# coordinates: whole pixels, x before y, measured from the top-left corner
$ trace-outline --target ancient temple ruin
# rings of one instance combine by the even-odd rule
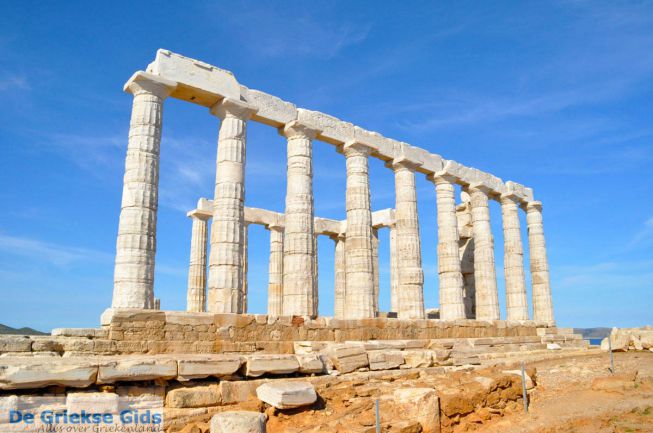
[[[437,248],[439,281],[439,320],[444,321],[469,320],[554,323],[550,284],[540,202],[535,200],[532,189],[448,159],[407,143],[394,140],[323,113],[300,108],[277,97],[242,86],[231,72],[161,49],[152,64],[131,76],[124,89],[134,95],[125,170],[123,196],[117,243],[112,309],[155,309],[154,283],[160,142],[165,98],[171,97],[208,107],[210,114],[220,119],[214,198],[200,200],[198,208],[188,213],[193,222],[188,287],[188,312],[245,313],[247,290],[246,272],[247,224],[263,224],[270,232],[270,267],[267,315],[318,317],[316,235],[328,235],[336,244],[335,270],[325,270],[335,273],[335,317],[339,319],[369,319],[378,317],[378,227],[388,227],[391,232],[391,318],[425,319],[421,248]],[[246,132],[248,122],[259,122],[277,129],[287,140],[287,187],[284,214],[244,207]],[[315,217],[312,181],[312,144],[316,139],[330,144],[346,158],[346,217],[342,222]],[[420,242],[415,185],[417,174],[424,174],[433,184],[437,202],[438,244]],[[368,158],[379,158],[395,174],[396,207],[381,213],[371,211]],[[507,317],[500,317],[493,239],[488,206],[489,200],[498,200],[502,207]],[[529,318],[519,211],[526,211],[532,290],[533,316]],[[457,204],[455,184],[462,188],[461,201]]]

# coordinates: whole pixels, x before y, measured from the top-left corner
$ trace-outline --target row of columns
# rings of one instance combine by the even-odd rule
[[[154,308],[153,284],[162,104],[177,84],[146,73],[138,73],[125,86],[134,96],[117,245],[113,308]],[[256,108],[242,101],[224,98],[209,110],[221,120],[218,137],[215,189],[208,264],[208,311],[222,313],[242,313],[246,302],[245,266],[244,177],[247,120],[256,112]],[[287,188],[284,232],[271,235],[271,256],[274,247],[275,260],[271,264],[270,293],[282,293],[281,301],[276,295],[270,302],[270,310],[287,315],[317,316],[316,252],[312,179],[312,142],[319,132],[294,120],[278,131],[287,138]],[[353,141],[342,146],[347,166],[346,210],[347,214],[346,240],[336,239],[336,286],[338,314],[354,319],[374,317],[377,312],[375,286],[378,271],[374,267],[374,233],[372,225],[368,167],[369,149]],[[396,197],[396,221],[390,244],[397,250],[394,256],[391,302],[400,319],[424,319],[423,276],[415,184],[415,167],[405,160],[395,160],[387,164],[394,170]],[[432,176],[437,196],[438,228],[438,269],[440,284],[440,315],[445,321],[465,318],[463,283],[458,246],[459,239],[454,196],[454,180],[445,176]],[[489,190],[482,185],[469,185],[466,189],[470,197],[474,243],[474,270],[476,290],[476,319],[499,320],[498,296],[494,260],[494,249],[488,208]],[[501,197],[504,222],[506,287],[509,321],[528,318],[517,200],[509,196]],[[549,280],[540,204],[532,201],[526,205],[533,285],[534,320],[553,322]],[[197,283],[203,276],[199,261],[206,260],[199,255],[189,275],[189,304],[196,308],[204,302]],[[206,221],[199,218],[193,224],[193,243],[207,233]]]

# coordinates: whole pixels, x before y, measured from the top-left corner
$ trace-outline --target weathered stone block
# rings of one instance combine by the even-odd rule
[[[243,363],[243,357],[236,355],[219,355],[198,356],[182,358],[178,359],[178,380],[183,381],[209,377],[209,376],[218,377],[222,377],[231,375],[237,372]]]
[[[61,361],[55,362],[49,359],[45,359],[42,361],[13,360],[4,362],[0,366],[0,389],[16,389],[39,388],[51,385],[59,385],[73,387],[85,387],[90,385],[95,382],[98,372],[98,366],[89,361],[67,362]]]
[[[313,386],[307,382],[293,382],[276,380],[264,384],[258,387],[256,391],[257,397],[262,401],[278,409],[289,409],[311,405],[317,400],[317,395]]]
[[[177,363],[174,359],[150,358],[137,357],[130,359],[127,358],[114,361],[100,363],[97,381],[99,383],[113,383],[119,381],[140,381],[158,379],[174,379],[177,375]]]
[[[193,386],[173,389],[167,393],[165,403],[167,407],[182,408],[188,408],[214,406],[220,405],[222,400],[219,384],[211,384],[207,385]]]
[[[293,373],[299,370],[299,364],[295,355],[250,355],[246,357],[245,370],[246,377],[257,377],[266,374],[272,374],[276,375]]]
[[[265,433],[266,429],[265,425],[267,419],[265,415],[257,412],[237,411],[232,412],[224,412],[214,415],[211,419],[211,433]]]

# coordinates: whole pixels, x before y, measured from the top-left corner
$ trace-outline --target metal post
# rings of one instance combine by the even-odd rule
[[[612,348],[611,339],[611,335],[609,335],[608,338],[608,342],[610,357],[610,371],[613,375],[615,371],[614,364],[614,358]]]
[[[375,409],[376,429],[376,433],[381,433],[380,414],[379,403],[379,399],[376,399],[375,402]]]
[[[522,360],[521,364],[522,388],[524,409],[527,414],[528,411],[528,399],[526,381],[525,365],[523,361]]]

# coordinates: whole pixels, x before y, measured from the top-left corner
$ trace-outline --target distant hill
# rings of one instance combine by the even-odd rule
[[[611,332],[611,328],[603,327],[599,327],[595,328],[574,328],[574,333],[582,334],[583,338],[600,339],[606,338]]]
[[[2,324],[0,324],[0,334],[25,335],[48,335],[48,334],[28,327],[24,327],[16,329]]]

